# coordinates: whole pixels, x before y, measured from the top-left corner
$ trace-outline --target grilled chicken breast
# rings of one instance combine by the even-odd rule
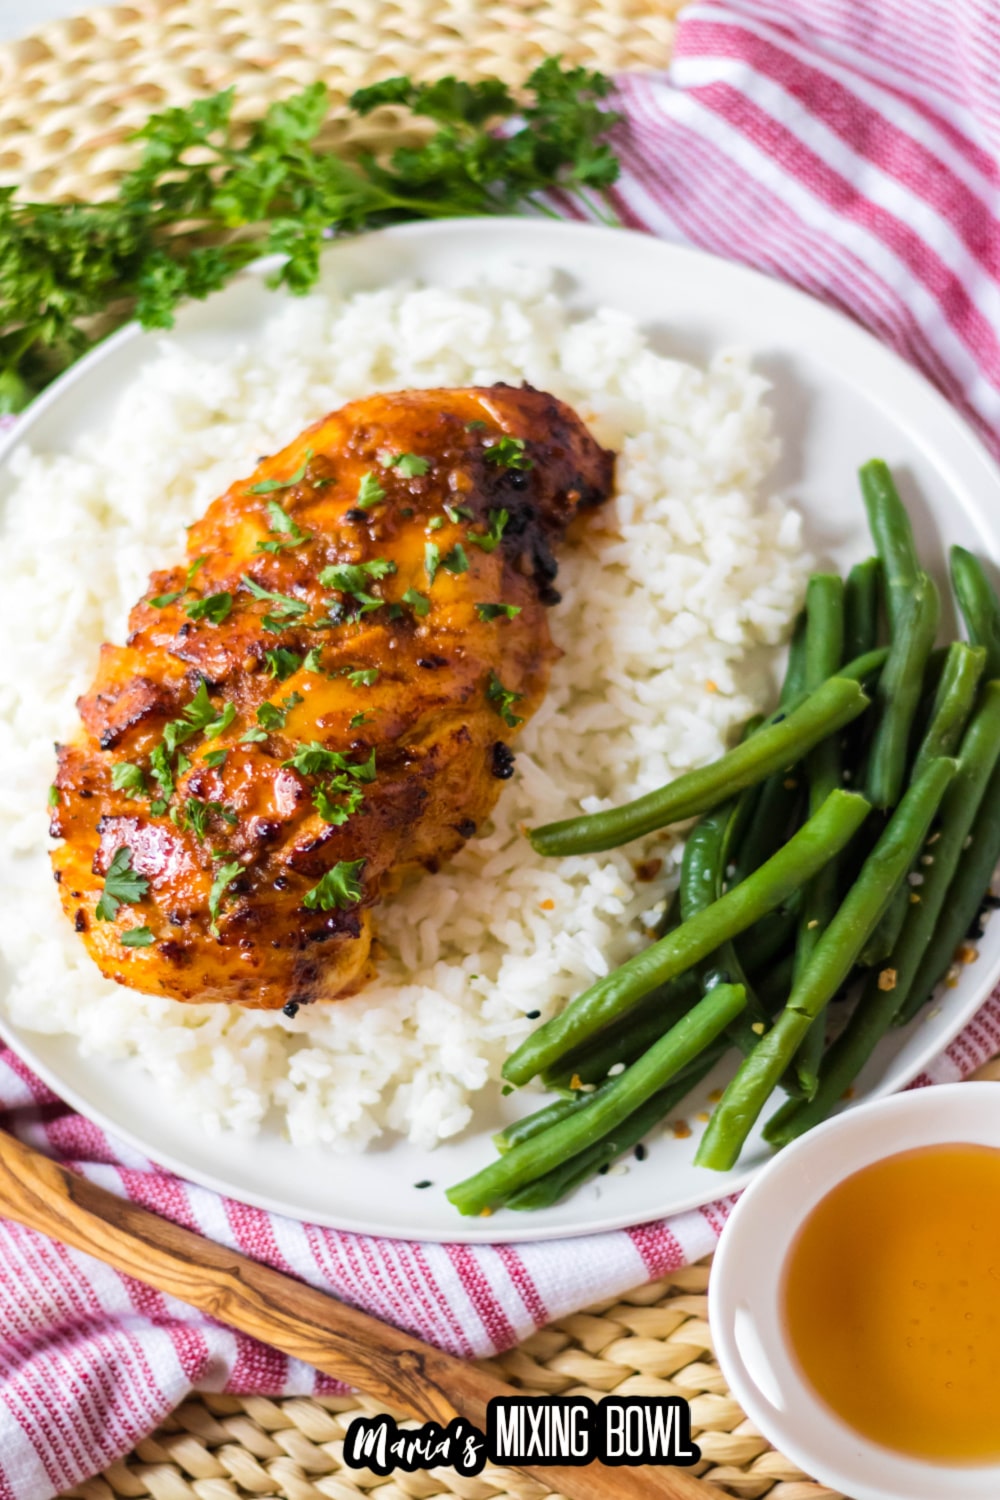
[[[50,833],[60,842],[51,856],[63,906],[103,974],[138,990],[179,999],[285,1009],[354,992],[370,977],[371,910],[409,867],[435,868],[486,820],[514,763],[509,744],[543,697],[554,655],[544,607],[556,599],[554,548],[578,511],[602,502],[610,491],[614,462],[567,407],[543,392],[499,386],[478,389],[414,391],[359,400],[323,419],[218,499],[189,531],[189,560],[154,577],[130,616],[127,645],[104,645],[93,689],[79,701],[82,734],[59,748]]]

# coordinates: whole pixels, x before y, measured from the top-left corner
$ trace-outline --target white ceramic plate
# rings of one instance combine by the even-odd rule
[[[773,482],[805,511],[808,541],[816,554],[844,567],[870,551],[856,479],[858,464],[876,454],[890,462],[912,514],[923,557],[945,584],[946,545],[957,541],[1000,563],[1000,473],[965,424],[926,382],[849,320],[776,281],[701,253],[622,231],[512,219],[412,225],[333,245],[324,258],[324,279],[350,291],[409,277],[448,286],[488,259],[554,266],[564,273],[566,295],[583,309],[606,304],[639,317],[663,351],[698,360],[722,345],[746,344],[770,380],[784,456]],[[539,1214],[498,1213],[486,1221],[461,1219],[443,1197],[443,1188],[491,1159],[490,1135],[511,1103],[487,1097],[475,1132],[430,1154],[398,1142],[352,1158],[292,1147],[273,1129],[248,1142],[231,1135],[213,1139],[166,1107],[137,1065],[81,1058],[72,1039],[30,1033],[2,1021],[0,1031],[55,1090],[84,1113],[168,1168],[245,1201],[303,1220],[364,1232],[429,1240],[510,1241],[582,1234],[657,1218],[706,1202],[745,1184],[769,1155],[755,1135],[739,1170],[721,1177],[692,1166],[697,1137],[657,1139],[646,1162],[587,1186],[563,1204]],[[156,338],[129,326],[81,361],[37,402],[0,457],[0,504],[10,485],[10,454],[20,442],[58,452],[103,411],[156,349]],[[932,1012],[884,1040],[859,1081],[858,1098],[891,1092],[913,1078],[965,1023],[1000,975],[1000,923],[993,923],[982,944],[981,956]],[[176,337],[199,352],[223,352],[250,336],[274,303],[259,274],[250,273],[206,303],[185,308],[177,321]],[[720,1077],[712,1077],[686,1110],[691,1121]],[[0,883],[17,878],[12,859],[0,853]]]

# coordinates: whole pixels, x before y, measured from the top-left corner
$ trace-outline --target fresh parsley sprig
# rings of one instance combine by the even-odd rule
[[[145,327],[169,327],[180,301],[210,296],[261,253],[279,252],[286,258],[271,282],[302,294],[317,281],[321,248],[330,229],[346,234],[405,220],[514,212],[553,187],[582,195],[604,191],[618,175],[618,162],[605,136],[618,117],[603,106],[611,85],[602,75],[549,58],[533,71],[518,96],[496,77],[469,84],[450,76],[426,85],[396,77],[354,93],[349,106],[362,117],[383,105],[406,108],[433,125],[421,143],[400,147],[384,160],[365,152],[351,160],[316,145],[329,111],[329,92],[318,82],[271,107],[248,131],[235,121],[233,89],[154,114],[136,135],[142,157],[107,201],[41,203],[19,200],[14,187],[0,190],[0,411],[16,410],[114,323],[135,315]]]

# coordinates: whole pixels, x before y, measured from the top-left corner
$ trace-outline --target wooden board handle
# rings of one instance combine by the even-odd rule
[[[0,1131],[0,1214],[85,1252],[144,1283],[166,1293],[418,1419],[446,1423],[458,1415],[485,1430],[487,1402],[493,1397],[515,1394],[513,1389],[474,1367],[294,1279],[195,1234],[82,1179]],[[716,1500],[719,1492],[684,1470],[653,1466],[609,1468],[596,1463],[581,1467],[524,1467],[524,1471],[573,1500]]]

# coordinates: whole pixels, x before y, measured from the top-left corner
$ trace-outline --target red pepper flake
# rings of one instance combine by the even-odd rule
[[[633,867],[637,879],[642,882],[652,882],[663,868],[663,860],[659,858],[652,858],[647,860],[635,863]]]

